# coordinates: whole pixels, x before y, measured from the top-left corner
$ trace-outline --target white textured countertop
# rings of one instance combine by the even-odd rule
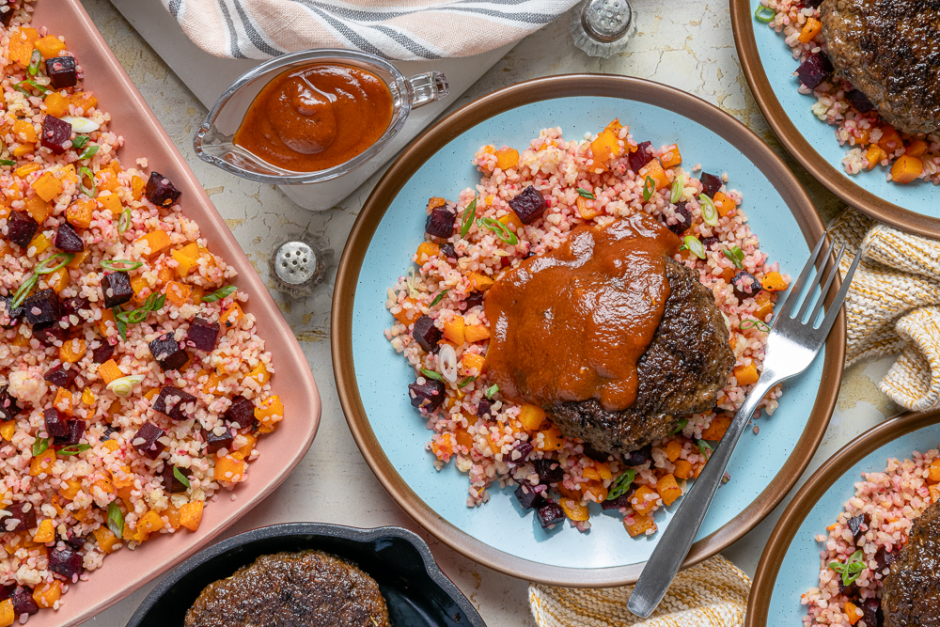
[[[330,286],[321,286],[315,296],[295,302],[274,291],[274,296],[301,343],[323,397],[322,425],[308,455],[279,489],[229,531],[228,535],[276,522],[319,521],[363,527],[397,525],[413,529],[427,539],[441,567],[469,597],[491,627],[518,627],[535,625],[527,605],[526,583],[481,567],[437,543],[418,528],[389,497],[364,462],[348,430],[335,390],[329,344]],[[640,30],[628,53],[608,60],[591,59],[573,46],[565,18],[524,40],[451,106],[456,107],[495,89],[534,77],[573,72],[617,73],[647,78],[681,88],[721,107],[751,127],[783,155],[748,90],[734,46],[726,2],[678,0],[665,4],[651,0],[633,0]],[[307,230],[325,235],[339,254],[347,235],[377,176],[369,180],[340,207],[324,213],[310,213],[296,206],[276,188],[241,180],[197,160],[191,148],[192,133],[204,117],[207,110],[106,0],[84,0],[84,4],[114,52],[189,163],[262,277],[267,278],[267,260],[275,241],[286,233]],[[846,372],[838,405],[824,440],[806,476],[853,437],[897,410],[874,386],[890,362],[855,365]],[[769,533],[784,505],[780,506],[768,519],[724,554],[749,574],[753,574]],[[153,586],[153,582],[86,624],[104,627],[122,627]],[[787,156],[786,160],[809,191],[825,219],[839,209],[839,202]]]

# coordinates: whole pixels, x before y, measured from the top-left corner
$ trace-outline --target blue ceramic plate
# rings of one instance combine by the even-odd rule
[[[926,414],[905,415],[888,420],[856,438],[817,470],[789,505],[777,525],[762,556],[753,584],[746,617],[746,627],[755,627],[769,624],[782,627],[801,627],[807,609],[800,604],[800,596],[810,588],[818,586],[819,558],[822,545],[815,540],[816,534],[826,534],[826,527],[833,523],[843,510],[844,503],[855,494],[855,482],[860,481],[862,472],[883,472],[889,458],[910,459],[914,451],[926,452],[940,444],[940,411]]]
[[[633,136],[659,145],[678,141],[686,164],[700,163],[705,171],[729,172],[729,185],[744,192],[744,207],[764,249],[788,271],[799,271],[808,255],[807,239],[814,242],[822,230],[819,220],[799,185],[775,155],[750,131],[716,108],[677,90],[637,79],[583,75],[542,79],[508,88],[477,101],[445,119],[410,147],[382,179],[361,213],[344,252],[333,307],[334,367],[344,411],[362,452],[386,488],[415,519],[443,541],[481,563],[527,579],[574,585],[611,585],[635,580],[659,536],[630,540],[619,517],[605,514],[594,504],[591,531],[583,534],[565,524],[547,532],[520,509],[510,489],[492,488],[490,502],[473,510],[466,506],[468,479],[450,464],[438,473],[424,447],[430,436],[421,417],[410,405],[406,386],[415,379],[411,368],[391,347],[382,334],[393,322],[384,306],[388,287],[406,272],[411,253],[423,239],[426,200],[433,196],[456,198],[461,190],[478,182],[480,176],[470,162],[475,151],[485,144],[524,146],[545,127],[561,126],[569,139],[602,128],[615,117],[630,125]],[[778,503],[810,459],[826,426],[840,381],[844,338],[841,322],[822,356],[804,376],[787,383],[779,412],[759,421],[761,432],[739,445],[729,469],[733,479],[719,491],[688,563],[706,558],[744,534]],[[677,504],[655,518],[661,529],[668,524]]]
[[[762,112],[777,136],[795,158],[817,179],[846,202],[882,221],[906,230],[932,237],[940,237],[940,193],[934,185],[921,181],[906,185],[893,184],[885,180],[886,168],[880,167],[851,176],[846,173],[842,165],[845,149],[836,139],[835,128],[816,118],[810,109],[816,100],[811,96],[798,93],[799,81],[793,74],[799,63],[792,55],[782,36],[767,25],[755,19],[754,12],[760,4],[760,0],[731,0],[732,26],[736,44],[746,78]]]

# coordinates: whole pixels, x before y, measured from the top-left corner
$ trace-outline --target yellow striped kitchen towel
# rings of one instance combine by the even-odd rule
[[[625,607],[634,586],[599,589],[585,589],[563,588],[531,583],[529,587],[530,605],[537,624],[542,627],[735,627],[743,625],[751,580],[724,557],[716,556],[680,572],[657,609],[648,619],[637,618]]]

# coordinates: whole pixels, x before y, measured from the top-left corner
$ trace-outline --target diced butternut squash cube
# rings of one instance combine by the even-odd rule
[[[34,162],[30,162],[18,167],[15,171],[15,175],[20,178],[26,178],[30,174],[41,169],[42,165],[39,163]]]
[[[416,321],[422,314],[421,310],[418,308],[416,300],[409,297],[404,299],[400,310],[392,315],[402,324],[410,325]]]
[[[476,291],[486,291],[496,282],[493,278],[482,273],[476,272],[469,272],[467,276]]]
[[[585,198],[580,196],[576,200],[576,207],[579,215],[582,219],[589,220],[600,214],[600,210],[595,208],[596,207]]]
[[[903,142],[898,132],[894,127],[886,125],[887,126],[880,127],[881,133],[881,137],[878,139],[877,144],[888,153],[892,153],[903,146]]]
[[[496,166],[502,170],[506,170],[517,166],[519,161],[519,153],[516,149],[505,147],[496,152],[497,161]]]
[[[16,424],[15,420],[11,420],[0,423],[0,437],[7,441],[11,441],[13,436],[15,432]]]
[[[181,525],[181,516],[180,511],[171,504],[162,514],[168,519],[168,523],[171,528],[175,530],[179,529]]]
[[[49,203],[38,196],[30,196],[24,203],[24,207],[29,215],[39,224],[43,224],[50,215],[51,215],[53,208]]]
[[[768,315],[772,314],[773,312],[774,303],[769,294],[764,291],[760,291],[754,299],[758,306],[754,313],[755,317],[762,321],[766,321]]]
[[[253,368],[243,380],[253,380],[261,386],[265,385],[271,379],[271,375],[263,362]]]
[[[135,241],[139,242],[143,241],[149,250],[145,255],[150,259],[154,258],[165,250],[171,245],[171,241],[167,233],[162,230],[157,230],[149,233]]]
[[[119,218],[124,209],[119,196],[113,192],[108,194],[104,194],[97,197],[97,202],[101,204],[104,208],[110,212],[115,219]],[[153,243],[151,243],[151,252],[153,249]],[[154,256],[160,252],[159,250]],[[158,232],[163,233],[163,231]]]
[[[640,515],[634,515],[632,518],[632,523],[627,521],[629,520],[624,518],[624,524],[628,534],[632,537],[636,537],[656,530],[656,526],[652,519],[646,516]]]
[[[714,417],[708,427],[702,431],[702,439],[713,441],[720,441],[730,425],[732,419],[728,416],[723,414]]]
[[[536,431],[540,428],[546,417],[546,412],[540,407],[533,404],[525,403],[520,407],[519,420],[525,430],[530,431]]]
[[[716,210],[721,217],[732,216],[736,214],[736,205],[733,199],[719,191],[715,193],[713,200]]]
[[[284,413],[284,407],[278,395],[272,395],[261,402],[259,406],[255,408],[254,413],[256,419],[260,424],[258,431],[263,434],[272,432],[278,423],[283,419]]]
[[[444,323],[443,336],[448,340],[459,346],[465,343],[465,330],[466,326],[463,316],[457,315]]]
[[[35,146],[30,143],[27,143],[16,146],[13,151],[14,156],[18,157],[22,157],[26,155],[30,154],[35,151]]]
[[[75,253],[75,257],[67,265],[66,263],[66,268],[73,269],[78,269],[88,256],[90,253],[89,249],[78,253]]]
[[[644,183],[644,190],[647,177],[651,178],[654,182],[656,191],[670,186],[671,183],[662,166],[658,159],[653,158],[646,166],[641,168],[639,174],[641,179]]]
[[[485,360],[482,355],[471,353],[464,353],[461,358],[461,372],[465,375],[478,374],[482,373]]]
[[[45,519],[40,522],[36,532],[33,537],[33,542],[43,544],[53,542],[55,541],[55,531],[53,519]]]
[[[761,281],[762,288],[770,292],[774,292],[786,290],[789,284],[788,283],[779,272],[773,271],[766,274]]]
[[[631,505],[636,512],[642,515],[650,513],[656,506],[660,499],[660,495],[650,487],[643,485],[636,490],[630,500]]]
[[[95,394],[87,387],[83,389],[82,396],[81,395],[82,403],[88,406],[93,406],[96,400]]]
[[[932,484],[940,483],[940,466],[932,465],[927,468],[928,472],[927,481]]]
[[[692,467],[691,463],[686,460],[677,460],[675,463],[674,476],[680,479],[687,479],[692,476]]]
[[[659,158],[661,163],[664,168],[671,168],[680,165],[682,160],[680,152],[676,144],[667,146]]]
[[[574,521],[585,521],[589,519],[589,512],[588,507],[573,499],[560,499],[560,505],[568,518]]]
[[[9,59],[24,66],[29,66],[35,42],[39,39],[37,29],[29,28],[20,28],[11,34],[8,49],[8,53]]]
[[[54,91],[47,94],[44,99],[47,114],[57,117],[61,117],[67,115],[69,111],[70,100],[57,91]]]
[[[239,304],[234,302],[220,315],[220,322],[223,327],[227,329],[233,328],[239,325],[244,316],[244,314]]]
[[[143,540],[147,539],[149,535],[164,528],[164,522],[159,513],[151,509],[146,512],[137,522],[137,538],[142,537]],[[138,541],[143,541],[139,539]]]
[[[865,158],[868,163],[867,169],[871,170],[878,165],[885,159],[887,158],[887,154],[883,148],[876,144],[873,144],[868,147],[865,154]]]
[[[548,429],[539,431],[534,439],[537,449],[541,451],[552,451],[561,449],[564,444],[564,440],[562,434],[556,427],[553,426]]]
[[[139,201],[143,195],[146,187],[146,183],[143,179],[136,175],[132,176],[132,196],[134,199]]]
[[[47,286],[52,289],[58,294],[69,284],[69,270],[64,267],[58,269],[47,275],[44,280]]]
[[[71,416],[73,412],[73,398],[71,392],[63,388],[58,388],[53,403],[54,407],[67,414]]]
[[[47,59],[57,57],[61,51],[65,50],[65,44],[60,40],[52,35],[48,35],[45,37],[41,38],[34,43],[35,48],[40,51],[43,59]]]
[[[921,157],[926,152],[928,145],[926,141],[919,139],[910,142],[905,148],[905,155],[913,157]]]
[[[59,350],[59,357],[63,362],[72,363],[76,363],[84,357],[87,351],[86,343],[83,338],[75,338],[65,340]]]
[[[465,340],[472,343],[482,341],[490,338],[490,333],[487,327],[481,324],[475,325],[467,325],[465,328]]]
[[[84,198],[78,200],[70,205],[66,212],[66,219],[73,227],[86,229],[90,227],[94,211],[97,207],[97,201],[90,198]]]
[[[497,221],[508,227],[512,227],[511,230],[519,234],[524,225],[515,212],[510,209],[509,213],[499,218]]]
[[[116,544],[120,542],[119,538],[113,534],[107,526],[101,525],[92,532],[97,541],[99,548],[106,554],[112,553]]]
[[[13,130],[16,137],[19,141],[31,144],[35,144],[38,140],[38,136],[35,128],[33,124],[26,120],[23,119],[15,121]]]
[[[623,153],[623,148],[620,143],[619,130],[608,125],[590,145],[591,154],[594,162],[594,166],[605,167],[611,158],[619,156]]]
[[[33,256],[37,256],[41,254],[52,247],[52,242],[50,238],[43,233],[40,233],[31,240],[27,248],[27,254]]]
[[[850,601],[847,601],[845,605],[845,611],[850,625],[855,625],[865,616],[860,608]]]
[[[602,480],[608,480],[613,478],[609,465],[605,462],[594,461],[594,468],[596,469]]]
[[[801,43],[807,43],[813,40],[821,31],[822,26],[820,21],[816,18],[810,17],[807,20],[802,29],[798,38]]]
[[[12,599],[8,598],[1,602],[0,603],[0,627],[9,627],[15,623],[15,614]]]
[[[53,609],[61,597],[62,593],[62,581],[56,580],[50,583],[43,582],[37,585],[34,589],[32,597],[38,607],[44,609]]]
[[[910,183],[920,177],[923,172],[923,162],[920,158],[907,155],[902,155],[891,167],[892,181],[902,184]]]
[[[658,480],[657,485],[657,491],[662,499],[663,503],[667,506],[671,505],[682,494],[682,490],[678,485],[675,478],[672,474],[667,474]]]
[[[113,359],[109,359],[109,360],[99,365],[97,370],[100,377],[102,378],[106,385],[119,378],[125,376],[117,364]]]
[[[416,258],[416,263],[423,264],[429,260],[438,256],[440,252],[440,247],[436,244],[432,242],[423,242],[417,247]]]
[[[97,98],[89,92],[79,92],[74,94],[70,97],[71,103],[77,107],[83,109],[84,113],[88,113],[93,108],[97,107]]]
[[[167,299],[178,306],[182,306],[189,301],[192,291],[192,286],[182,283],[171,281],[167,286],[165,292]]]
[[[757,382],[759,375],[756,366],[752,361],[746,365],[736,366],[734,369],[734,374],[739,385],[750,385]]]
[[[236,482],[240,481],[244,474],[245,464],[242,460],[238,460],[234,456],[229,455],[216,460],[213,477],[216,481]]]
[[[112,472],[112,482],[116,489],[130,488],[134,486],[136,479],[134,474],[128,466],[122,466],[119,470]]]
[[[679,440],[672,440],[665,446],[665,451],[670,462],[675,462],[679,458],[681,454],[683,449],[683,443]]]
[[[67,479],[60,484],[59,493],[63,498],[70,501],[73,500],[82,489],[82,482],[76,479]]]

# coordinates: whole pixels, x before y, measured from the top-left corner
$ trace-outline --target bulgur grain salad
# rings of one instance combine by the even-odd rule
[[[589,530],[592,505],[620,512],[631,537],[656,533],[655,513],[677,499],[706,462],[713,442],[719,440],[762,369],[766,337],[778,291],[786,289],[789,279],[759,248],[742,209],[742,193],[726,187],[727,175],[693,174],[700,166],[683,169],[679,146],[671,144],[655,149],[649,141],[638,143],[616,119],[599,133],[577,141],[565,141],[560,128],[545,128],[524,150],[486,145],[472,159],[483,176],[480,185],[462,191],[455,202],[433,197],[427,207],[426,236],[410,260],[416,264],[389,289],[386,305],[396,322],[384,335],[414,369],[416,379],[407,392],[433,434],[426,446],[438,470],[453,460],[458,470],[469,475],[469,508],[487,502],[490,486],[513,487],[522,508],[535,510],[542,527],[550,528],[566,519],[581,531]],[[486,353],[492,329],[483,308],[485,294],[506,269],[516,268],[527,257],[558,249],[573,228],[586,224],[605,225],[644,211],[683,239],[683,248],[674,258],[693,270],[700,282],[711,290],[731,332],[735,366],[726,386],[718,392],[716,410],[689,416],[673,434],[626,455],[609,455],[561,434],[540,406],[506,402],[486,374]],[[762,409],[771,415],[781,393],[779,386],[763,401]]]
[[[209,250],[197,224],[180,212],[181,193],[166,176],[150,170],[145,157],[121,164],[116,155],[124,140],[109,130],[110,116],[83,86],[84,66],[69,51],[67,37],[30,24],[32,3],[18,2],[0,15],[0,60],[4,100],[0,119],[0,441],[0,627],[66,602],[68,589],[100,567],[107,554],[157,539],[163,534],[198,530],[204,505],[246,480],[259,436],[275,430],[284,408],[271,388],[272,358],[257,334],[254,316],[241,310],[249,295],[230,284],[237,272]]]

